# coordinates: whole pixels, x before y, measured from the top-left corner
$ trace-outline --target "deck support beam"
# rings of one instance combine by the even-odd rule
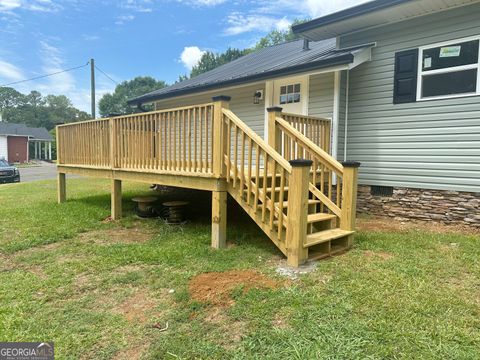
[[[286,240],[287,254],[287,264],[291,266],[296,267],[306,262],[308,258],[308,249],[303,247],[306,242],[307,229],[309,182],[310,171],[312,163],[311,160],[298,159],[299,160],[291,160],[292,170],[288,199],[287,224]]]
[[[122,216],[122,180],[112,179],[111,188],[111,216],[113,220],[119,220]]]
[[[218,249],[226,247],[226,240],[227,218],[227,191],[213,191],[212,194],[212,247]]]
[[[62,203],[66,201],[66,174],[64,173],[58,172],[57,175],[57,192],[58,204]]]

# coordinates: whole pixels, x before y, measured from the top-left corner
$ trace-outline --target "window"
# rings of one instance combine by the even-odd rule
[[[469,38],[432,46],[423,47],[419,49],[419,57],[417,87],[417,100],[423,100],[474,95],[480,94],[480,71],[479,60],[480,56],[479,41],[479,37],[474,38]]]
[[[280,96],[279,103],[282,104],[295,103],[299,103],[301,99],[300,90],[301,92],[301,86],[298,82],[297,84],[286,85],[280,87]]]

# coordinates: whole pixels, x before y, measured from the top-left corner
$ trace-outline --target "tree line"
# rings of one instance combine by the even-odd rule
[[[32,127],[44,127],[51,131],[58,124],[86,120],[91,118],[90,114],[75,108],[69,98],[63,95],[49,95],[43,96],[39,91],[33,91],[25,95],[12,88],[6,87],[0,87],[0,113],[3,121],[14,123],[22,123]],[[149,76],[140,76],[128,81],[124,81],[116,86],[114,92],[103,95],[98,104],[99,112],[102,117],[133,113],[150,109],[132,107],[127,104],[127,100],[168,86],[164,80],[157,80]],[[178,81],[182,81],[194,77],[260,49],[296,39],[297,37],[290,29],[286,31],[273,30],[259,40],[253,47],[244,49],[230,48],[223,52],[219,53],[208,51],[203,54],[198,64],[193,67],[189,74],[181,75]],[[308,20],[295,20],[292,25],[297,24]]]

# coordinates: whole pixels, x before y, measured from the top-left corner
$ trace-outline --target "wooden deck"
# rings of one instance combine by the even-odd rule
[[[269,109],[269,143],[261,138],[229,109],[229,97],[216,97],[212,103],[57,126],[58,182],[58,201],[66,201],[65,174],[69,173],[108,179],[112,179],[112,217],[117,220],[121,215],[121,183],[125,180],[212,191],[212,247],[219,248],[226,247],[226,200],[229,193],[287,257],[289,264],[297,266],[311,257],[320,258],[346,250],[351,246],[355,220],[358,163],[341,164],[329,155],[330,141],[330,124],[328,120],[283,113],[277,108]]]

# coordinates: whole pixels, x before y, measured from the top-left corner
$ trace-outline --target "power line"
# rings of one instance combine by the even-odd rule
[[[95,64],[95,68],[98,70],[106,77],[117,85],[119,85],[119,83],[110,77],[107,73],[102,70],[97,66]]]
[[[52,73],[35,77],[27,79],[9,83],[8,84],[0,85],[0,87],[3,87],[17,84],[30,81],[36,80],[44,78],[63,73],[82,68],[88,66],[90,62],[88,62],[84,65],[78,66]]]

